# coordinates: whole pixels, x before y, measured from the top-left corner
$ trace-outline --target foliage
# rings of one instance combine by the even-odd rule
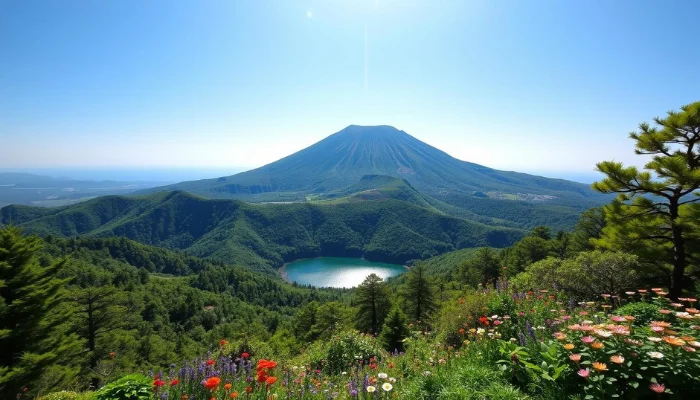
[[[663,315],[658,311],[663,308],[654,303],[648,302],[636,302],[632,301],[616,309],[615,314],[619,316],[624,316],[629,315],[633,317],[632,323],[637,326],[645,326],[656,320],[663,320]]]
[[[534,263],[527,267],[524,273],[515,278],[513,283],[520,287],[529,289],[534,288],[544,288],[559,289],[570,295],[581,298],[597,293],[610,293],[619,295],[630,289],[637,287],[641,283],[636,271],[638,266],[636,257],[625,253],[592,251],[579,253],[576,257],[563,260],[551,257]]]
[[[152,391],[151,380],[143,375],[134,374],[125,376],[101,388],[96,394],[96,400],[148,400],[152,398]]]
[[[388,290],[382,279],[375,274],[371,274],[355,289],[355,301],[358,309],[355,320],[356,326],[360,331],[376,335],[378,334],[384,322],[390,307],[390,303]]]
[[[405,350],[404,341],[408,336],[409,332],[407,324],[407,319],[404,313],[398,308],[394,308],[389,314],[381,331],[380,339],[387,351],[402,352]]]
[[[70,391],[62,391],[60,392],[55,392],[39,397],[38,400],[93,400],[95,396],[92,392],[81,393]]]
[[[635,152],[640,155],[652,155],[651,161],[645,164],[644,171],[640,171],[635,167],[624,167],[622,163],[610,161],[598,163],[596,168],[606,175],[605,179],[592,185],[597,190],[604,193],[618,193],[618,198],[605,208],[607,225],[603,230],[603,236],[597,243],[600,247],[636,252],[646,261],[655,264],[672,263],[671,284],[671,296],[680,297],[683,289],[690,286],[685,281],[689,262],[697,259],[698,241],[700,237],[700,226],[697,221],[700,181],[700,151],[697,146],[700,141],[700,101],[681,107],[681,111],[669,111],[666,118],[654,118],[655,128],[647,123],[640,124],[638,132],[632,132],[629,137],[635,141]],[[662,269],[658,275],[666,275]]]
[[[318,343],[320,346],[309,352],[316,355],[309,360],[311,365],[317,368],[321,368],[328,373],[333,374],[339,374],[344,371],[346,372],[354,366],[361,365],[368,365],[386,357],[386,353],[382,348],[377,340],[371,336],[352,332],[345,332],[332,338],[328,343]]]
[[[407,312],[410,319],[416,321],[428,322],[432,313],[437,307],[433,282],[428,276],[424,266],[419,264],[411,269],[406,275],[406,281],[403,294]]]
[[[60,329],[59,325],[67,315],[60,305],[64,294],[62,289],[66,282],[57,278],[57,271],[63,267],[64,263],[60,261],[43,266],[37,261],[37,253],[41,250],[42,240],[33,236],[22,236],[21,231],[15,227],[0,228],[0,398],[14,398],[31,381],[60,359],[61,355],[69,349],[72,337]]]

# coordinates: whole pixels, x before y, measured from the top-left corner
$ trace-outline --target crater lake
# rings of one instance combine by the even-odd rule
[[[311,285],[317,287],[349,288],[358,286],[369,275],[373,273],[384,279],[406,272],[408,268],[402,265],[368,261],[360,258],[318,257],[319,258],[300,259],[287,264],[280,269],[280,273],[287,280],[302,285]]]

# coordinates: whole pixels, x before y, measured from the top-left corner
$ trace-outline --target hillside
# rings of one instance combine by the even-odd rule
[[[358,126],[352,125],[305,149],[260,168],[230,176],[212,179],[184,182],[164,187],[149,189],[141,193],[160,191],[183,190],[210,198],[240,199],[252,202],[302,202],[335,195],[360,181],[365,177],[379,175],[403,179],[424,196],[456,208],[452,213],[447,206],[441,209],[446,212],[493,225],[504,225],[492,219],[492,214],[498,215],[502,207],[497,202],[519,203],[518,207],[534,211],[528,213],[554,213],[560,216],[552,227],[569,229],[581,211],[606,202],[607,197],[595,192],[587,185],[559,179],[552,179],[515,172],[503,171],[456,159],[446,153],[415,138],[405,132],[389,126]],[[507,217],[502,218],[518,227],[529,228],[528,222]],[[485,208],[489,209],[487,218],[479,220]],[[471,211],[464,214],[460,210]]]
[[[22,206],[10,206],[0,209],[0,223],[17,225],[30,232],[61,237],[81,236],[100,237],[121,236],[148,244],[183,250],[193,255],[212,258],[258,270],[271,271],[285,262],[300,258],[322,255],[364,257],[370,260],[398,263],[427,258],[455,249],[484,246],[503,247],[511,244],[525,233],[521,229],[497,228],[452,217],[404,201],[394,200],[347,202],[333,205],[313,204],[251,204],[233,200],[209,200],[183,192],[162,192],[144,197],[106,196],[75,205],[50,209]]]
[[[365,175],[358,182],[341,189],[335,190],[326,194],[306,197],[310,202],[320,204],[338,204],[348,202],[355,202],[371,200],[383,200],[392,199],[404,201],[423,207],[429,208],[433,208],[423,195],[413,188],[406,180],[383,175]]]

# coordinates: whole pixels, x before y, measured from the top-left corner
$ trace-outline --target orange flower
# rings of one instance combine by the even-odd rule
[[[116,357],[116,353],[114,352],[110,352],[109,354],[110,358],[114,358]]]
[[[625,360],[625,358],[623,356],[619,355],[615,355],[610,357],[610,361],[617,364],[622,364]]]
[[[608,370],[607,367],[606,363],[594,362],[592,365],[595,370],[599,372],[603,372]]]
[[[572,350],[575,346],[573,344],[569,343],[568,343],[563,346],[564,348],[564,349],[568,350]]]
[[[227,340],[223,339],[221,340],[220,341],[220,346],[222,346],[222,347],[228,344]]]
[[[233,392],[232,394],[231,392],[230,398],[234,399],[238,397],[239,395],[239,393],[237,392]]]
[[[232,386],[230,383],[226,383],[224,386],[224,387],[226,390],[230,390]]]
[[[605,345],[601,342],[595,341],[597,342],[593,342],[591,345],[592,348],[598,350],[602,349],[604,346]]]
[[[678,347],[685,345],[686,343],[685,341],[679,338],[668,336],[670,337],[664,337],[663,340],[667,343],[673,346],[680,346]]]
[[[266,378],[266,382],[269,386],[270,385],[274,384],[277,380],[278,378],[273,376]]]
[[[464,328],[460,328],[459,330],[459,334],[462,335],[464,335],[465,331],[465,330]]]
[[[246,392],[247,393],[251,393],[253,389],[251,389],[253,388],[249,386],[245,388]]]
[[[219,385],[221,381],[222,380],[218,377],[212,377],[208,379],[207,379],[204,384],[205,387],[211,390],[216,389]]]

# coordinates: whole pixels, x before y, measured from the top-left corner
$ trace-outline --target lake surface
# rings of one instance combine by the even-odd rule
[[[320,257],[316,258],[298,260],[285,265],[281,271],[286,278],[299,284],[320,287],[348,288],[358,286],[369,275],[373,273],[384,279],[395,276],[407,271],[405,267],[401,265],[367,261],[359,258]]]

